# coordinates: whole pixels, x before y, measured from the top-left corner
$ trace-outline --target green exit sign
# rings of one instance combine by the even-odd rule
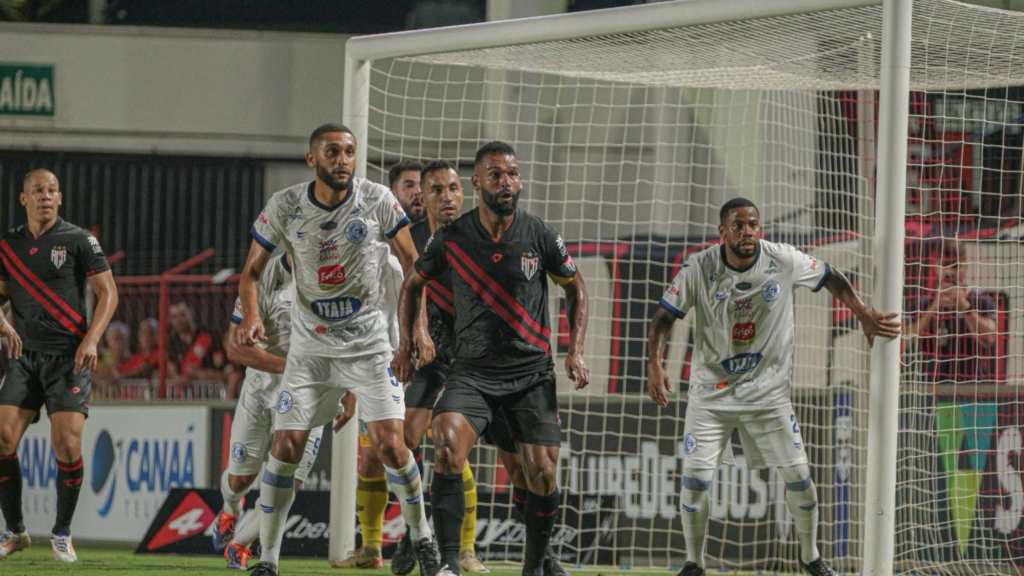
[[[0,116],[13,115],[22,116],[53,117],[55,108],[54,65],[29,65],[0,63]]]

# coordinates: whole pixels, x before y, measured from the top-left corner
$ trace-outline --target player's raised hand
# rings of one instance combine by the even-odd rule
[[[575,384],[575,389],[578,390],[585,388],[590,382],[590,376],[589,369],[584,360],[582,354],[570,353],[567,357],[565,363],[565,367],[567,375]]]
[[[22,342],[20,338],[12,325],[8,322],[6,320],[0,319],[0,337],[7,338],[8,346],[7,354],[8,358],[20,358],[22,351]]]
[[[436,349],[427,329],[418,327],[414,332],[414,343],[416,350],[416,359],[414,368],[417,370],[433,362],[436,356]],[[403,382],[408,381],[400,379]]]
[[[254,314],[249,317],[245,317],[235,333],[236,343],[241,346],[252,346],[267,339],[265,335],[265,329],[261,319],[258,315]]]
[[[648,368],[648,392],[650,397],[661,407],[668,407],[668,402],[667,393],[674,393],[670,381],[667,375],[661,365],[656,363],[649,363]]]
[[[397,380],[404,383],[410,381],[414,370],[412,352],[408,346],[400,346],[391,363],[391,368],[394,375]]]
[[[75,364],[74,373],[82,373],[91,372],[95,370],[97,364],[98,358],[97,344],[86,339],[82,341],[76,352],[75,359]]]
[[[866,313],[859,317],[863,331],[869,343],[869,347],[873,346],[874,338],[878,336],[890,338],[896,338],[900,336],[902,328],[902,324],[898,321],[893,319],[899,315],[895,312],[885,313],[870,309]]]

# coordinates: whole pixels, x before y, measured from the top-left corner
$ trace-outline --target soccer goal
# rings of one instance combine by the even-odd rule
[[[836,570],[863,573],[1019,574],[1024,567],[1024,421],[1022,347],[1021,188],[1024,184],[1024,15],[943,0],[684,0],[624,8],[350,39],[346,46],[344,119],[358,137],[360,173],[385,182],[387,168],[404,158],[457,160],[466,190],[466,210],[476,204],[469,178],[476,149],[487,140],[502,139],[514,145],[524,174],[522,206],[559,229],[588,284],[592,311],[585,352],[594,377],[588,390],[574,392],[560,369],[567,331],[559,289],[550,291],[564,436],[559,475],[565,502],[555,548],[569,564],[645,567],[681,566],[685,553],[678,509],[683,453],[682,435],[692,335],[686,321],[678,322],[666,359],[679,391],[667,409],[658,409],[646,396],[646,329],[662,291],[688,254],[718,242],[717,209],[728,197],[745,196],[759,204],[766,238],[789,242],[843,270],[874,308],[903,311],[915,330],[898,342],[877,342],[870,352],[857,323],[828,293],[799,292],[793,397],[822,507],[818,548]],[[708,567],[795,573],[799,556],[795,529],[784,504],[784,487],[774,471],[751,470],[738,444],[713,481]],[[478,547],[484,559],[516,559],[522,543],[511,512],[507,479],[491,450],[481,443],[471,456],[479,491]],[[352,546],[355,475],[348,440],[335,444],[332,542],[336,555]]]

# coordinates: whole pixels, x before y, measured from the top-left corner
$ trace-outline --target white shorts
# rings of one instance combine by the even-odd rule
[[[289,355],[275,406],[275,430],[310,430],[330,422],[338,412],[339,402],[346,391],[351,390],[356,397],[362,420],[369,422],[390,419],[404,419],[405,405],[403,387],[393,375],[390,368],[392,353],[383,353],[355,359],[302,355],[293,350]]]
[[[791,403],[781,404],[760,409],[750,409],[738,411],[734,407],[719,409],[713,404],[690,402],[687,407],[685,418],[683,446],[684,467],[691,469],[717,469],[730,442],[733,429],[738,429],[748,468],[785,467],[808,463],[805,447]]]
[[[267,458],[273,441],[274,409],[280,377],[249,368],[247,372],[236,407],[231,429],[230,444],[230,460],[228,464],[228,473],[237,476],[247,476],[259,473],[261,467]],[[298,480],[305,480],[316,458],[320,445],[324,427],[318,427],[310,432],[301,461],[295,475]]]

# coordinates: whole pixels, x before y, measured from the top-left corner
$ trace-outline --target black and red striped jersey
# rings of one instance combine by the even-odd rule
[[[552,368],[548,306],[548,287],[546,274],[559,284],[568,283],[576,274],[576,267],[568,253],[560,236],[550,225],[520,209],[516,211],[512,224],[501,238],[491,238],[480,222],[479,209],[474,209],[434,233],[417,263],[417,271],[428,280],[437,279],[450,270],[455,313],[455,342],[454,361],[457,368],[469,367],[473,370],[505,381]]]
[[[25,349],[56,355],[74,355],[87,331],[85,293],[88,276],[110,270],[109,264],[97,239],[85,230],[58,218],[54,225],[36,239],[25,224],[5,232],[0,239],[0,278],[6,282],[7,295],[11,302],[14,316],[14,326],[22,341]]]
[[[438,361],[451,362],[454,335],[455,321],[454,298],[452,290],[451,270],[447,269],[436,278],[429,281],[426,287],[428,324],[429,333],[434,344]],[[418,254],[422,255],[431,236],[428,218],[410,228],[411,235]]]

